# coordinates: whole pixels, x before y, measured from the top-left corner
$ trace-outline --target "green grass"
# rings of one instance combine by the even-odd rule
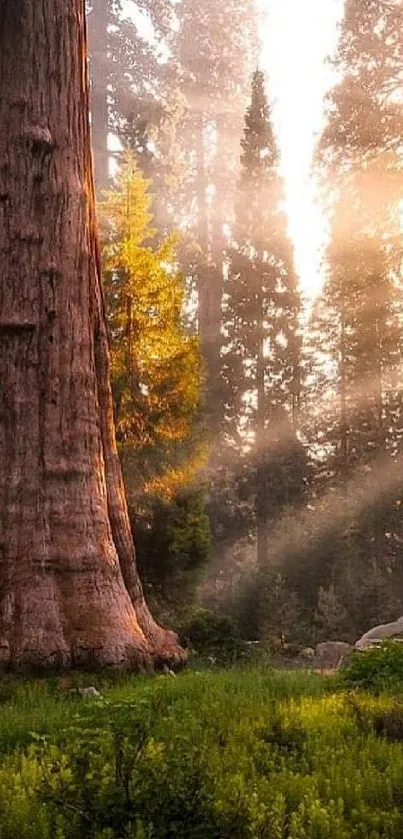
[[[23,681],[0,682],[0,839],[187,839],[400,839],[403,835],[403,744],[395,717],[403,714],[393,694],[376,696],[346,690],[338,680],[303,673],[246,669],[209,672],[188,671],[177,677],[91,679],[86,682],[99,685],[103,699],[86,699],[58,691],[57,682]],[[377,723],[393,715],[389,733]]]

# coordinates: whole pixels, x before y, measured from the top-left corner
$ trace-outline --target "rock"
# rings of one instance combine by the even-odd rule
[[[79,688],[77,692],[78,692],[78,694],[84,697],[88,697],[101,698],[102,694],[93,686],[89,686],[91,687],[83,688]]]
[[[396,621],[374,627],[363,635],[355,644],[355,649],[363,651],[369,647],[378,645],[382,643],[382,641],[390,639],[403,640],[403,637],[398,638],[403,635],[403,617],[399,617]]]
[[[345,642],[337,641],[330,641],[321,643],[316,646],[314,657],[311,665],[316,669],[331,671],[339,669],[346,655],[351,651],[352,647],[351,645]]]
[[[315,654],[315,650],[311,647],[306,647],[301,651],[300,656],[302,659],[307,660],[311,660],[314,658]]]

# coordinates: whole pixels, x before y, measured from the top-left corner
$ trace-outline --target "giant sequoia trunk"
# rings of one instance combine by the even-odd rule
[[[94,203],[88,115],[84,0],[0,0],[0,611],[0,661],[13,667],[99,665],[148,667],[163,662],[179,663],[184,658],[173,634],[158,627],[147,610],[138,576],[114,434],[107,342],[94,218]]]

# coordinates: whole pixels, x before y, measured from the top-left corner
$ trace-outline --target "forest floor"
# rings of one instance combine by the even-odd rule
[[[396,691],[377,695],[347,688],[340,677],[325,678],[304,672],[283,672],[246,668],[209,671],[187,671],[176,677],[164,676],[151,677],[117,676],[107,678],[75,675],[67,679],[33,680],[4,678],[0,683],[0,839],[190,839],[400,839],[403,835],[403,706]],[[95,685],[101,696],[85,696],[73,691]]]

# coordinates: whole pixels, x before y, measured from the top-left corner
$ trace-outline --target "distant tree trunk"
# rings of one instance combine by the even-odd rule
[[[196,117],[195,126],[196,172],[197,229],[198,243],[201,251],[197,266],[198,274],[197,290],[198,294],[198,311],[199,331],[203,356],[206,366],[207,391],[209,389],[209,374],[211,342],[210,329],[210,316],[211,302],[209,294],[210,288],[211,258],[210,249],[207,204],[207,189],[204,130],[204,118],[202,114]]]
[[[108,125],[109,121],[108,104],[108,12],[110,0],[97,0],[89,17],[90,76],[91,82],[90,107],[91,111],[91,129],[94,154],[95,180],[97,192],[100,193],[107,188],[109,176],[108,137]]]
[[[147,609],[139,580],[115,440],[107,342],[96,233],[88,113],[84,0],[0,0],[0,543],[0,662],[15,668],[88,665],[148,667],[166,661],[178,664],[184,658],[174,635],[156,625]]]
[[[345,338],[346,328],[344,306],[343,307],[341,313],[340,359],[340,405],[341,409],[340,420],[340,441],[342,464],[342,471],[344,486],[347,482],[348,472],[348,430],[347,407],[347,392],[346,369],[346,342]]]
[[[212,420],[212,432],[217,445],[220,438],[224,416],[224,411],[221,372],[222,362],[221,353],[223,340],[222,335],[222,306],[224,290],[224,267],[226,244],[224,232],[224,223],[231,221],[231,211],[233,207],[237,172],[229,173],[228,154],[235,133],[238,156],[240,125],[228,125],[228,117],[220,115],[216,120],[217,140],[215,170],[213,174],[215,185],[215,194],[212,209],[211,238],[212,267],[209,292],[210,302],[210,380]]]
[[[259,328],[256,379],[256,396],[257,400],[256,423],[257,464],[256,471],[257,478],[256,497],[257,544],[257,558],[259,567],[265,567],[268,557],[268,497],[267,474],[267,457],[266,404],[264,343],[264,318],[261,283],[258,288],[259,304]]]
[[[221,245],[209,223],[207,199],[207,186],[204,127],[204,116],[197,117],[195,128],[196,162],[196,188],[198,212],[198,238],[201,251],[198,268],[198,308],[199,330],[203,360],[205,367],[205,415],[208,432],[213,447],[217,442],[219,419],[220,387],[220,344],[221,308],[223,277],[223,257]]]

